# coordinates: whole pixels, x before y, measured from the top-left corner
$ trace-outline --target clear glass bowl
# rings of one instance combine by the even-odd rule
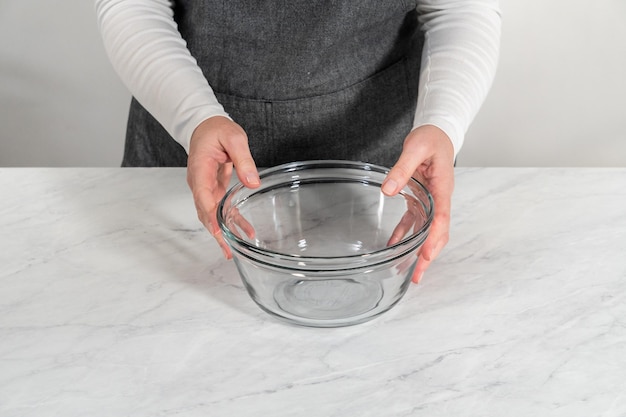
[[[399,301],[407,290],[417,260],[416,252],[426,239],[433,216],[433,200],[427,189],[413,178],[395,197],[384,196],[380,188],[388,169],[365,163],[345,161],[308,161],[282,165],[260,172],[261,187],[250,190],[238,182],[228,191],[218,206],[217,217],[225,239],[232,249],[233,257],[243,282],[252,299],[266,312],[295,324],[319,327],[333,327],[357,324],[371,319],[387,311]]]

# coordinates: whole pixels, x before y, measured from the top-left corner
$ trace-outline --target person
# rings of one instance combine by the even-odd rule
[[[309,159],[343,159],[358,160],[391,167],[382,187],[385,194],[394,195],[414,176],[430,190],[435,203],[435,215],[428,238],[422,247],[412,281],[417,282],[448,241],[455,161],[466,131],[490,88],[497,67],[501,20],[498,0],[358,0],[294,0],[282,3],[276,0],[95,0],[96,14],[104,46],[117,73],[132,94],[122,166],[187,166],[187,181],[192,192],[199,219],[219,243],[226,257],[231,257],[216,221],[216,208],[229,183],[233,170],[247,188],[260,186],[257,166],[267,167],[286,162]]]

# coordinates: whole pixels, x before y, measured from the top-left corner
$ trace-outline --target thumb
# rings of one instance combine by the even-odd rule
[[[243,130],[238,125],[239,129],[238,134],[232,135],[222,142],[222,145],[235,168],[238,178],[246,187],[255,188],[260,185],[260,180],[257,168],[252,156],[249,148],[247,136]]]
[[[412,149],[410,150],[404,150],[397,162],[392,168],[388,174],[382,185],[382,192],[390,197],[396,194],[406,185],[417,169],[420,164],[424,161],[425,157],[418,149]]]
[[[255,188],[260,185],[260,178],[255,163],[248,149],[247,154],[240,155],[238,154],[231,154],[231,159],[235,167],[236,173],[239,179],[246,187]]]

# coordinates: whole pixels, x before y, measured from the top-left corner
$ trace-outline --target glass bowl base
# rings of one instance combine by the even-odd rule
[[[383,288],[379,282],[370,280],[361,280],[333,278],[335,279],[311,280],[301,280],[283,283],[275,288],[274,295],[275,304],[285,313],[284,317],[294,316],[310,323],[309,325],[324,326],[325,320],[327,326],[345,325],[350,319],[365,315],[378,307],[384,295]]]

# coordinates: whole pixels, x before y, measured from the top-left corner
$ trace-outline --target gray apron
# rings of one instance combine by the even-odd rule
[[[248,133],[250,150],[259,167],[306,159],[350,159],[390,166],[396,162],[404,140],[411,128],[416,105],[423,36],[419,29],[414,1],[348,0],[329,1],[301,0],[175,0],[173,8],[180,32],[227,113]],[[133,99],[129,116],[123,166],[185,166],[188,158],[183,149],[137,101]]]

